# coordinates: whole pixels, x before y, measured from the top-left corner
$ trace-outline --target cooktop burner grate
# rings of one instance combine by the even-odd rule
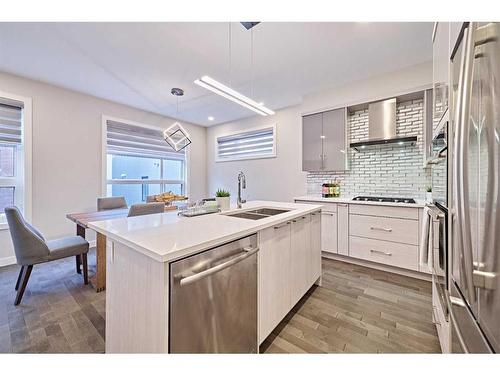
[[[353,198],[353,201],[361,201],[380,202],[401,203],[416,203],[415,199],[409,198],[402,198],[384,197],[364,196],[357,196]]]

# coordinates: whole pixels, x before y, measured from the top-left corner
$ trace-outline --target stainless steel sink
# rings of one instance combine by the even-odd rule
[[[241,218],[255,220],[256,220],[262,219],[270,216],[266,215],[262,215],[246,212],[238,212],[240,213],[227,214],[226,216]]]
[[[282,209],[266,208],[262,208],[260,209],[245,211],[247,212],[265,215],[270,216],[272,216],[283,213],[287,212],[290,210]]]
[[[282,209],[262,208],[260,209],[250,210],[241,212],[237,212],[228,214],[225,215],[227,216],[241,218],[255,220],[257,220],[276,215],[287,212],[290,210]]]

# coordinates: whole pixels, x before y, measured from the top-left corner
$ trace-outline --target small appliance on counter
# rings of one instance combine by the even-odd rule
[[[325,198],[335,198],[340,197],[340,184],[337,179],[333,182],[325,183],[322,184],[322,197]]]

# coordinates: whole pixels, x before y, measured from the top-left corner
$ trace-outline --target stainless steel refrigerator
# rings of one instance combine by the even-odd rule
[[[451,317],[452,351],[470,353],[500,353],[500,150],[500,23],[464,23],[451,55],[451,137],[453,141],[451,191],[452,196],[450,253],[451,259],[449,302]]]

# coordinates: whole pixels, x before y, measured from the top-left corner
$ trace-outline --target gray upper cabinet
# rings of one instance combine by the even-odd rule
[[[303,171],[341,171],[347,169],[347,143],[346,130],[347,108],[338,109],[303,117],[302,132],[303,138]]]
[[[303,154],[302,171],[313,171],[322,170],[322,164],[323,144],[321,136],[322,136],[322,113],[310,115],[303,117],[302,132],[302,140],[303,144],[302,151]]]
[[[450,60],[450,26],[449,22],[435,22],[432,43],[433,41],[433,124],[434,122],[433,130],[437,128],[441,119],[448,109],[449,72]]]

